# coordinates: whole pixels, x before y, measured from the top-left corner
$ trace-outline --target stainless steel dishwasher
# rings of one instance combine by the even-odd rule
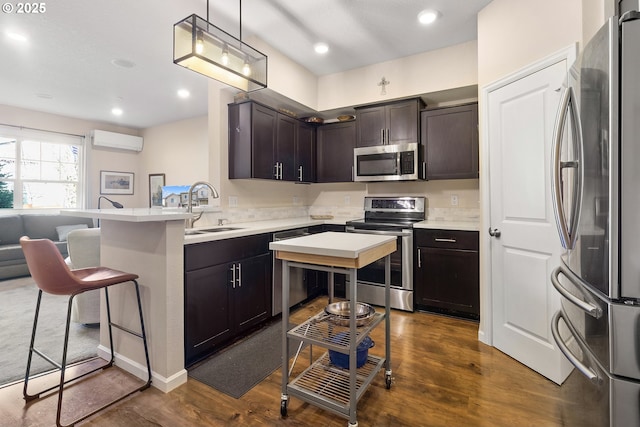
[[[304,269],[298,268],[290,268],[290,291],[289,295],[291,307],[306,299],[308,295],[306,285],[304,278]],[[273,257],[272,316],[282,313],[282,261]],[[307,228],[299,228],[301,229],[289,230],[273,234],[273,241],[279,241],[304,236],[310,234]]]

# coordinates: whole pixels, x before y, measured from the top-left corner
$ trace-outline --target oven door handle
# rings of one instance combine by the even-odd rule
[[[412,230],[394,231],[373,230],[363,229],[357,229],[352,226],[346,226],[346,232],[350,233],[373,234],[381,235],[404,236],[412,236]]]

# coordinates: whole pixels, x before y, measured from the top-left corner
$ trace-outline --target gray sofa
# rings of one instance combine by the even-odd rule
[[[63,257],[67,257],[67,247],[66,236],[69,231],[76,228],[85,227],[89,228],[93,227],[93,219],[61,215],[39,214],[28,214],[23,214],[0,215],[0,280],[29,275],[29,271],[19,241],[20,237],[25,236],[32,238],[47,238],[53,241],[61,253]]]

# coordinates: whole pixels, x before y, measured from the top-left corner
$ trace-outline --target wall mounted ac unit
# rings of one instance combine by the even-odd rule
[[[143,148],[143,138],[141,137],[117,133],[99,130],[93,130],[91,133],[91,139],[94,147],[101,147],[110,148],[140,152]]]

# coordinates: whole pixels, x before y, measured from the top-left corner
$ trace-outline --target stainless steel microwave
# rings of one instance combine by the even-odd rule
[[[385,145],[365,147],[359,147],[354,149],[354,181],[385,181],[418,180],[418,143],[407,143],[405,144]]]

